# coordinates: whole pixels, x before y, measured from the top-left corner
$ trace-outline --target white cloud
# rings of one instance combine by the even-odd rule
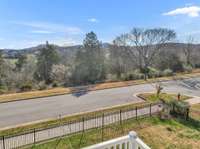
[[[95,18],[90,18],[89,17],[88,22],[96,23],[100,21],[99,20]]]
[[[26,22],[12,21],[14,22],[10,22],[18,25],[21,25],[29,27],[36,29],[40,31],[45,31],[46,33],[49,32],[58,32],[70,34],[81,34],[82,32],[80,28],[78,27],[68,26],[61,24],[54,23],[40,22]]]
[[[30,33],[37,34],[51,34],[55,33],[50,31],[44,30],[34,30],[29,32],[32,32]]]
[[[176,9],[162,14],[164,15],[171,16],[182,15],[186,15],[190,17],[198,17],[200,14],[200,7],[198,6],[186,6],[188,7],[178,8]]]

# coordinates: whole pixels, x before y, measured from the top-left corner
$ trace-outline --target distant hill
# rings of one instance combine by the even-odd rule
[[[22,49],[0,49],[0,51],[2,51],[5,58],[15,58],[20,54],[32,54],[37,55],[39,51],[39,49],[43,48],[46,45],[37,45],[39,46],[33,47]],[[58,51],[60,55],[69,57],[74,56],[79,49],[82,48],[82,45],[69,46],[65,47],[66,46],[60,46],[54,45]],[[166,47],[164,49],[169,51],[173,52],[173,51],[180,54],[183,54],[183,52],[181,52],[186,45],[187,44],[181,43],[168,43]],[[108,52],[109,45],[111,44],[107,43],[103,43],[102,45],[103,49],[107,51]],[[198,50],[200,51],[200,44],[194,44],[193,46],[195,51]]]
[[[37,55],[40,49],[46,46],[45,45],[45,44],[41,45],[40,45],[33,47],[22,49],[0,49],[0,51],[2,51],[5,58],[15,58],[20,54],[32,54]],[[82,45],[68,46],[62,46],[54,45],[58,51],[61,55],[74,55],[77,51],[78,49],[82,48]],[[109,47],[109,44],[108,43],[104,43],[103,42],[102,47],[105,49]]]

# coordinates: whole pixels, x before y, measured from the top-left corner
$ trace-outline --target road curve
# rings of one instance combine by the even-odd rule
[[[155,84],[142,84],[140,85],[130,86],[126,87],[116,88],[89,92],[85,92],[77,94],[71,94],[52,97],[39,98],[37,99],[19,101],[0,104],[0,128],[13,126],[31,122],[36,121],[52,118],[58,118],[59,115],[68,115],[76,113],[90,111],[95,110],[100,108],[104,108],[132,102],[133,103],[143,102],[142,100],[132,95],[137,93],[144,92],[155,91]],[[162,84],[164,87],[164,91],[185,94],[195,96],[200,96],[200,78],[189,79],[176,81],[171,81],[163,82]]]

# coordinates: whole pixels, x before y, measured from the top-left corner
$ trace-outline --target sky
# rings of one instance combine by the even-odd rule
[[[123,33],[129,32],[134,27],[150,28],[159,27],[163,27],[173,29],[177,32],[177,41],[184,42],[190,35],[194,37],[195,42],[200,42],[200,0],[0,0],[0,48],[20,49],[35,46],[44,43],[48,40],[51,43],[63,46],[67,46],[81,44],[87,32],[94,31],[102,42],[111,42],[117,36]]]

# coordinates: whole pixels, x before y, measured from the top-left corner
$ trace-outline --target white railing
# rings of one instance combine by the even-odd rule
[[[137,133],[133,131],[132,130],[129,134],[129,135],[121,137],[111,140],[104,142],[94,145],[84,148],[82,149],[152,149],[144,143],[139,137],[138,139]]]

